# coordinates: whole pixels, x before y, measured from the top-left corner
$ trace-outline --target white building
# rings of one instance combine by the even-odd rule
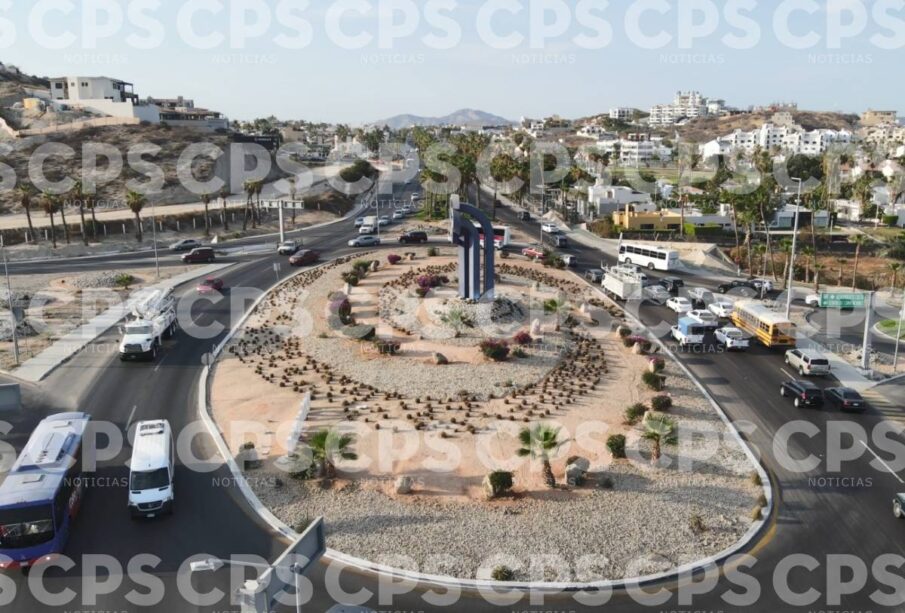
[[[656,160],[668,160],[672,155],[672,149],[663,145],[663,139],[659,137],[649,138],[645,136],[641,138],[607,139],[598,141],[596,145],[597,149],[604,153],[614,154],[618,151],[618,163],[626,166],[636,166],[646,164]]]
[[[656,211],[656,207],[649,194],[637,191],[628,187],[609,185],[600,182],[588,188],[588,203],[596,212],[596,216],[606,216],[623,209],[630,204],[636,212],[648,213]]]
[[[587,124],[578,130],[577,135],[578,137],[595,139],[596,140],[602,140],[611,135],[604,127],[594,124]]]
[[[705,214],[699,209],[687,207],[683,211],[681,208],[669,209],[665,209],[665,214],[671,216],[676,216],[681,218],[684,212],[684,222],[699,228],[704,228],[717,226],[725,230],[732,230],[734,226],[731,215],[713,214]]]
[[[787,153],[814,156],[822,154],[833,144],[848,144],[854,141],[854,136],[851,131],[821,129],[806,131],[800,126],[779,126],[772,123],[765,123],[760,128],[747,132],[738,129],[733,133],[707,143],[701,146],[701,153],[706,159],[716,155],[730,155],[738,151],[750,154],[759,148],[768,151],[776,149]]]
[[[610,119],[615,120],[624,121],[628,121],[634,118],[635,109],[627,107],[616,107],[609,109],[608,115]]]
[[[697,91],[680,92],[676,94],[672,104],[662,105],[657,105],[651,108],[649,122],[653,126],[663,126],[674,125],[684,119],[693,119],[711,114],[710,109],[710,101],[705,98]],[[713,101],[715,108],[722,108],[722,101]]]

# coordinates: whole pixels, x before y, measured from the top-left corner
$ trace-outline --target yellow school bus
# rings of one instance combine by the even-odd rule
[[[754,301],[739,301],[735,305],[731,318],[734,325],[752,336],[765,346],[771,348],[776,347],[787,348],[796,346],[796,340],[795,325],[783,315],[772,310],[766,306]]]

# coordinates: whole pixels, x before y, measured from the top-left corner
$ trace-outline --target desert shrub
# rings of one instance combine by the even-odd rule
[[[624,459],[626,456],[625,450],[626,444],[626,439],[624,435],[618,434],[616,435],[612,435],[608,437],[606,444],[614,459]]]
[[[395,265],[402,261],[402,257],[396,254],[390,254],[387,258],[388,263],[391,265]]]
[[[505,566],[498,566],[493,569],[491,573],[491,577],[494,581],[505,582],[512,581],[514,578],[514,574],[512,570]]]
[[[707,528],[702,517],[700,515],[694,514],[689,519],[689,527],[693,534],[699,535],[707,531]]]
[[[483,355],[489,359],[498,362],[502,362],[506,360],[510,353],[510,347],[505,341],[489,339],[481,343],[480,348]]]
[[[665,369],[666,363],[664,359],[660,357],[653,357],[649,359],[651,365],[652,363],[654,372],[661,372]]]
[[[416,282],[419,288],[433,289],[449,283],[449,278],[445,276],[430,274],[428,275],[423,275],[419,276]]]
[[[528,355],[525,350],[520,347],[516,347],[511,353],[512,357],[516,358],[521,359],[528,357]]]
[[[364,278],[367,274],[371,266],[371,262],[366,260],[356,260],[352,265],[353,272],[360,278]]]
[[[513,342],[517,345],[521,346],[525,346],[529,345],[533,343],[533,339],[530,333],[523,331],[516,334],[513,338]]]
[[[884,215],[882,218],[882,222],[885,226],[890,227],[895,227],[897,224],[899,219],[898,215]]]
[[[513,473],[508,471],[495,471],[487,475],[493,492],[493,497],[498,497],[510,491],[513,486]]]
[[[644,351],[648,351],[651,349],[652,345],[651,341],[644,337],[638,336],[629,336],[624,339],[624,343],[627,347],[631,347],[637,344],[641,346]]]
[[[651,399],[651,406],[653,411],[662,413],[670,410],[673,405],[673,399],[667,395],[659,395]]]
[[[116,286],[125,289],[127,289],[134,283],[135,279],[131,274],[125,273],[121,273],[116,276],[114,282]]]
[[[756,471],[752,471],[750,475],[750,479],[753,485],[760,487],[763,485],[762,480],[760,474]]]
[[[355,273],[350,271],[350,272],[343,273],[342,277],[343,281],[352,287],[357,287],[360,281],[360,276]]]
[[[662,391],[665,387],[665,377],[659,374],[646,371],[642,374],[642,381],[647,387],[654,391]]]
[[[419,287],[415,289],[415,294],[420,298],[424,298],[430,293],[431,289],[432,288],[426,287]]]
[[[632,335],[632,331],[631,329],[627,327],[621,326],[620,328],[619,326],[617,333],[620,338],[626,338]]]
[[[625,409],[625,419],[628,424],[633,425],[638,424],[648,411],[648,407],[641,403],[637,403]]]

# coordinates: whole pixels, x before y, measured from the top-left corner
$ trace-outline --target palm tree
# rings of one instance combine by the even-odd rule
[[[257,201],[253,208],[253,218],[256,223],[261,223],[261,219],[260,215],[261,209],[261,196],[263,191],[264,185],[264,181],[256,181],[254,184],[254,193],[256,197]]]
[[[84,201],[84,206],[90,210],[92,221],[92,238],[97,242],[98,234],[98,223],[96,215],[97,201],[97,196],[92,194],[86,194],[86,197]]]
[[[66,244],[71,244],[69,229],[66,220],[65,214],[66,202],[62,198],[58,200],[58,210],[61,216],[61,218]]]
[[[857,285],[857,279],[860,256],[862,247],[866,241],[866,237],[862,234],[856,234],[856,235],[849,237],[849,242],[856,245],[852,285],[852,289],[855,290]]]
[[[663,445],[674,445],[677,441],[675,422],[663,414],[651,412],[647,414],[644,420],[644,432],[642,437],[652,443],[651,461],[655,466],[661,458]]]
[[[45,212],[50,218],[52,247],[55,249],[57,248],[55,220],[55,215],[59,208],[59,196],[48,192],[44,192],[42,205]]]
[[[356,461],[359,457],[352,448],[355,438],[353,434],[341,434],[335,430],[324,429],[314,433],[308,442],[308,446],[312,451],[312,459],[319,463],[319,473],[326,479],[334,479],[336,472],[335,461],[342,460]]]
[[[894,262],[887,265],[891,273],[892,281],[891,285],[894,291],[897,287],[898,276],[902,268],[902,264],[898,262]]]
[[[79,212],[81,224],[81,234],[84,245],[88,246],[89,242],[86,230],[85,213],[85,204],[88,194],[84,191],[84,187],[82,181],[76,181],[69,193],[71,198],[78,203]]]
[[[800,251],[802,256],[804,257],[805,265],[805,277],[804,281],[806,284],[810,282],[810,276],[812,259],[816,256],[815,255],[813,248],[807,245],[801,247]]]
[[[203,193],[201,197],[201,201],[204,206],[204,213],[205,235],[206,237],[210,236],[210,226],[209,209],[209,205],[211,201],[211,195],[207,193]]]
[[[246,196],[246,203],[244,213],[243,227],[242,225],[243,232],[247,230],[248,223],[251,212],[251,208],[253,205],[253,200],[255,192],[255,186],[254,181],[246,180],[243,186]],[[256,227],[254,218],[252,215],[252,220],[253,228]]]
[[[292,211],[292,218],[291,216],[293,228],[296,222],[296,217],[297,211],[295,206],[295,202],[297,198],[297,176],[290,176],[287,180],[290,187],[289,192],[290,200],[293,204]]]
[[[827,267],[825,265],[815,261],[813,268],[814,268],[814,281],[815,293],[820,293],[820,279],[822,271]]]
[[[788,285],[789,273],[791,261],[792,240],[784,238],[779,242],[779,251],[785,255],[782,281],[784,285]]]
[[[129,190],[127,191],[126,200],[127,205],[134,215],[136,224],[136,238],[139,243],[143,242],[142,222],[140,214],[147,202],[147,200],[145,196],[137,192]],[[152,220],[152,223],[156,223],[156,220]]]
[[[31,183],[24,183],[17,188],[16,196],[19,202],[26,214],[28,229],[27,237],[30,242],[36,242],[36,236],[34,230],[31,214],[31,207],[38,192]]]
[[[221,220],[223,227],[225,233],[229,231],[228,217],[227,204],[227,200],[230,194],[228,189],[224,186],[220,191],[219,195],[222,202],[221,215]]]
[[[542,424],[538,424],[531,428],[525,428],[519,434],[520,447],[517,452],[519,457],[530,457],[534,459],[540,459],[542,463],[544,480],[547,487],[554,488],[556,483],[550,462],[550,456],[558,450],[566,441],[559,441],[560,429]]]

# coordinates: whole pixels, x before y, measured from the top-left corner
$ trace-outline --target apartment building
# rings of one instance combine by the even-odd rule
[[[634,117],[635,109],[627,107],[617,107],[609,109],[608,117],[613,120],[624,121],[631,121]]]
[[[869,109],[862,114],[860,123],[864,127],[869,127],[885,125],[894,125],[898,123],[897,111],[881,111]]]
[[[848,144],[855,141],[854,133],[846,130],[819,129],[808,132],[798,125],[780,126],[773,123],[765,123],[760,128],[750,131],[737,130],[731,134],[711,141],[701,146],[701,154],[705,159],[720,155],[724,156],[733,154],[738,151],[749,154],[759,148],[768,151],[777,150],[796,155],[822,155],[832,144]]]
[[[679,91],[676,95],[672,104],[658,105],[651,108],[649,122],[653,126],[665,126],[674,125],[683,120],[689,120],[704,116],[720,113],[724,105],[723,100],[710,100],[706,98],[698,91],[689,91],[685,92]]]

